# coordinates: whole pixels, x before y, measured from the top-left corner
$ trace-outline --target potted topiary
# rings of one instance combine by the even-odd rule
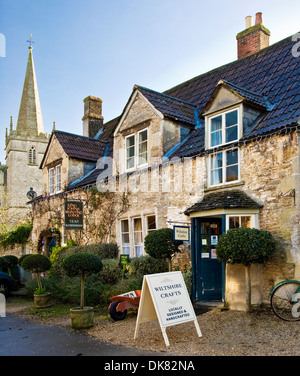
[[[267,231],[253,228],[240,227],[238,228],[230,229],[220,237],[219,241],[216,247],[216,254],[219,261],[231,264],[243,264],[245,267],[246,293],[245,295],[246,299],[246,311],[251,312],[251,289],[250,268],[252,264],[263,263],[267,262],[276,250],[276,242],[271,233]]]
[[[48,257],[40,254],[31,254],[23,259],[21,267],[25,270],[30,272],[35,273],[38,286],[34,293],[34,304],[36,308],[46,308],[51,306],[50,301],[50,292],[47,292],[45,287],[42,287],[41,280],[41,273],[49,270],[51,266],[51,263]]]
[[[85,279],[86,275],[100,272],[102,268],[102,262],[99,257],[90,253],[84,252],[80,252],[71,255],[65,258],[62,263],[63,267],[66,272],[68,276],[73,277],[80,275],[81,279],[81,290],[80,307],[75,307],[70,309],[71,321],[73,329],[81,329],[88,328],[93,326],[94,311],[93,307],[84,306],[84,289]]]

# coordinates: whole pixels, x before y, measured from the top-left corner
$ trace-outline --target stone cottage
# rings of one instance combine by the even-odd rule
[[[118,244],[121,252],[136,258],[144,254],[144,238],[149,232],[160,228],[178,225],[190,227],[191,233],[190,243],[186,244],[188,258],[180,264],[191,264],[193,272],[193,299],[200,301],[217,301],[225,303],[232,309],[245,309],[244,269],[238,265],[226,267],[216,259],[215,246],[220,235],[229,229],[241,226],[260,228],[271,231],[279,245],[275,258],[266,264],[252,267],[252,303],[259,305],[266,301],[270,288],[279,280],[287,278],[299,278],[300,254],[300,152],[299,148],[300,92],[299,88],[300,58],[295,53],[295,37],[289,37],[269,47],[269,30],[263,26],[261,13],[257,13],[254,26],[250,17],[246,17],[246,29],[237,35],[238,60],[194,78],[162,93],[140,86],[136,84],[121,115],[108,123],[103,122],[100,103],[93,97],[85,101],[84,136],[76,136],[57,131],[53,133],[42,164],[45,193],[32,201],[34,224],[32,236],[35,243],[41,245],[42,233],[51,238],[56,228],[62,238],[76,236],[84,243],[114,239]],[[64,202],[73,200],[83,203],[82,227],[78,230],[66,230],[64,220]],[[60,191],[55,191],[55,174],[57,165],[61,165],[59,185]],[[88,117],[91,102],[95,102],[93,116]],[[85,154],[95,151],[94,159],[88,159]],[[72,155],[67,151],[67,145],[74,151]],[[68,139],[63,147],[62,136]]]

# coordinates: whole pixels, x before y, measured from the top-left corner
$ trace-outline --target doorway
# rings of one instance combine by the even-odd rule
[[[225,270],[223,263],[218,261],[216,255],[216,248],[219,238],[223,231],[223,218],[208,218],[192,218],[192,249],[193,283],[193,290],[192,295],[195,300],[200,301],[220,301],[224,300]]]

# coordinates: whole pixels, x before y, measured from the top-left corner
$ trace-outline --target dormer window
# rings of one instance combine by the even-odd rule
[[[230,110],[222,113],[218,115],[212,116],[208,118],[208,148],[218,147],[218,146],[230,143],[236,141],[240,138],[240,132],[239,128],[240,118],[239,109],[233,109],[235,110]]]
[[[125,137],[125,165],[127,171],[137,169],[135,168],[147,166],[148,162],[148,129],[144,129],[136,133],[129,135]]]

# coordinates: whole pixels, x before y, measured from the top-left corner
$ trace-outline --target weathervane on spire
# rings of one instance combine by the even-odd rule
[[[32,34],[30,34],[30,40],[25,41],[28,42],[30,45],[29,49],[32,49],[32,44],[36,42],[33,42],[31,38],[32,38]]]

